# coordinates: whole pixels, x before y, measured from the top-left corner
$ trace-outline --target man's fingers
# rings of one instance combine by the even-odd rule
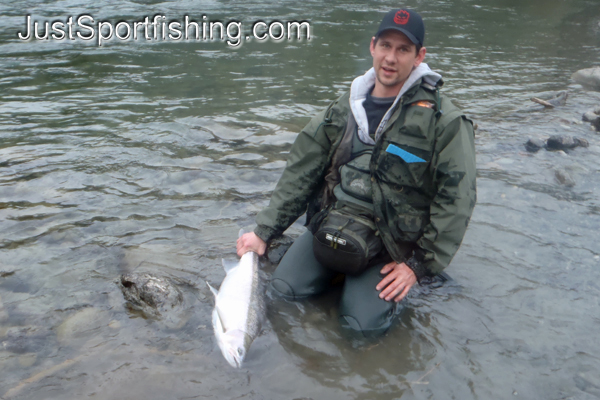
[[[408,293],[411,287],[412,286],[406,286],[402,292],[397,296],[394,299],[395,302],[400,302]]]
[[[376,287],[376,290],[381,290],[387,287],[387,286],[396,278],[390,275],[392,274],[389,274],[383,278]]]
[[[384,298],[388,297],[390,293],[391,293],[397,288],[398,284],[399,283],[395,283],[395,279],[392,277],[389,277],[389,275],[385,278],[387,279],[388,277],[390,278],[387,282],[383,282],[385,287],[384,287],[379,296],[380,298]]]
[[[389,264],[384,265],[380,272],[382,274],[386,274],[392,270],[393,268],[393,264],[391,263],[387,263]]]
[[[397,295],[404,289],[404,285],[402,284],[398,284],[396,285],[390,285],[389,287],[394,286],[388,292],[385,296],[385,300],[388,301],[389,301],[393,300],[396,295]]]

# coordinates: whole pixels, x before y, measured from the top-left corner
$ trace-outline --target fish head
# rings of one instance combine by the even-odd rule
[[[224,357],[231,366],[235,368],[240,368],[247,352],[247,346],[246,333],[240,330],[232,330],[224,333],[221,337],[218,344]]]

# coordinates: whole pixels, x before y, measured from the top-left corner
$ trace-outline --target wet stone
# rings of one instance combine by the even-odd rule
[[[18,359],[19,365],[22,367],[29,367],[33,365],[37,360],[37,354],[35,353],[28,353],[21,355]]]
[[[541,148],[545,147],[545,143],[542,139],[536,138],[530,138],[525,145],[526,150],[534,153],[540,150]]]
[[[600,67],[595,67],[593,68],[583,69],[576,72],[572,75],[572,79],[577,83],[582,85],[584,88],[592,90],[600,91]]]
[[[583,114],[582,119],[582,120],[586,122],[590,122],[594,128],[598,131],[600,131],[600,107],[596,108],[588,111]]]
[[[562,106],[566,104],[568,97],[568,91],[561,91],[559,92],[553,93],[549,95],[531,98],[531,100],[535,102],[543,105],[548,108],[554,108],[552,107]]]
[[[12,353],[21,354],[39,352],[51,343],[51,332],[46,329],[41,329],[38,327],[13,327],[7,329],[5,336],[0,341],[0,349],[2,349]]]
[[[563,169],[556,169],[555,172],[555,177],[558,182],[563,185],[569,187],[574,187],[576,183],[572,176],[565,170]]]
[[[583,121],[588,122],[593,122],[600,118],[600,115],[597,114],[593,111],[587,111],[587,112],[583,114],[582,119]]]
[[[56,333],[58,341],[63,344],[69,344],[73,339],[90,336],[93,331],[99,328],[107,323],[105,312],[97,308],[91,307],[87,307],[69,316],[60,324],[56,330]]]
[[[183,294],[172,279],[165,277],[156,276],[146,273],[131,273],[122,275],[118,281],[118,284],[129,307],[142,313],[145,317],[154,318],[160,317],[162,313],[167,312],[181,305],[183,301]]]
[[[578,146],[578,144],[572,136],[564,135],[552,135],[547,141],[547,148],[551,150],[561,150],[572,149]]]

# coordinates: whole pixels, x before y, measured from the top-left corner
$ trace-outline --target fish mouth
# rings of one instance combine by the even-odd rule
[[[230,349],[229,352],[230,358],[227,360],[232,367],[237,368],[241,368],[242,362],[243,361],[237,354],[237,353],[234,349]]]

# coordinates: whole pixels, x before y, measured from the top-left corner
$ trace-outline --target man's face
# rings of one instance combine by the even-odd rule
[[[374,38],[372,38],[370,49],[373,60],[373,65],[376,75],[376,84],[373,92],[373,96],[380,97],[389,97],[396,96],[413,69],[420,65],[424,58],[426,51],[424,47],[420,49],[419,53],[416,53],[416,47],[407,36],[400,32],[393,30],[383,31],[376,44]]]

